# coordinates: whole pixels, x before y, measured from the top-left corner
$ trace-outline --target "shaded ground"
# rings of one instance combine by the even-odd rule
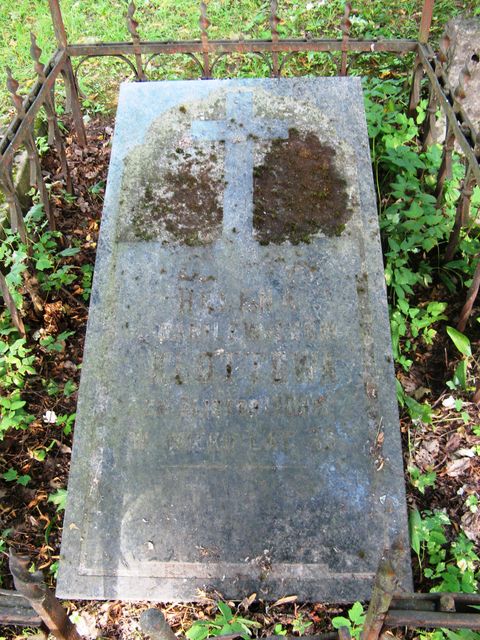
[[[31,557],[36,567],[43,570],[50,585],[54,584],[53,570],[58,557],[61,532],[61,515],[47,498],[55,490],[66,486],[71,448],[71,437],[64,425],[52,424],[43,418],[51,410],[58,416],[75,412],[76,393],[51,395],[42,383],[42,379],[53,381],[62,389],[70,379],[78,385],[87,313],[84,291],[77,284],[67,286],[44,301],[43,313],[36,311],[32,303],[27,310],[27,319],[31,329],[30,335],[55,336],[64,331],[75,331],[59,352],[49,353],[30,337],[30,345],[35,349],[37,376],[29,379],[25,395],[30,413],[37,417],[28,431],[10,431],[0,446],[0,464],[6,469],[12,467],[32,477],[27,486],[2,482],[1,497],[0,527],[8,544]],[[466,496],[480,491],[480,465],[478,457],[469,453],[480,441],[472,428],[480,423],[479,409],[464,396],[464,418],[453,409],[446,381],[452,378],[457,356],[441,329],[431,347],[419,344],[414,364],[408,375],[398,371],[398,376],[408,393],[428,400],[434,408],[434,420],[431,426],[416,425],[404,414],[401,419],[406,466],[413,463],[422,471],[434,470],[438,475],[434,489],[428,487],[423,495],[407,481],[408,502],[422,509],[445,509],[457,530],[461,526],[479,542],[479,518],[465,507]],[[81,252],[64,260],[75,265],[93,264],[102,205],[103,186],[106,176],[112,130],[108,123],[96,120],[88,125],[88,149],[81,150],[70,136],[68,152],[76,191],[75,201],[66,201],[60,181],[56,181],[56,161],[51,157],[46,157],[45,168],[51,175],[57,220],[68,247],[74,237],[81,241]],[[305,631],[306,635],[330,630],[329,619],[342,611],[342,607],[322,604],[299,604],[293,598],[269,606],[246,598],[238,610],[261,623],[260,635],[272,635],[275,624],[281,624],[290,632],[295,621],[302,617],[306,623],[312,623]],[[138,631],[138,615],[147,605],[143,604],[75,602],[67,605],[84,627],[84,632],[96,630],[104,638],[135,638]],[[213,616],[219,594],[210,594],[203,605],[168,606],[165,610],[169,622],[176,631],[184,632],[194,619]],[[438,288],[434,293],[457,313],[462,307],[464,291],[455,298]],[[430,587],[421,577],[414,557],[417,590],[427,591]],[[12,587],[5,561],[1,567],[2,587]],[[473,352],[478,351],[480,336],[469,329]],[[7,638],[16,638],[16,630],[11,628],[0,628],[0,634]],[[36,459],[32,452],[49,449],[44,460]],[[430,302],[433,293],[429,289],[424,295]]]

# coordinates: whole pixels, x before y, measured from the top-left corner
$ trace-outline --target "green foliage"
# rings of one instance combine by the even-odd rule
[[[53,290],[59,290],[75,281],[78,277],[83,278],[83,271],[70,264],[63,264],[65,258],[71,257],[80,251],[77,247],[70,247],[60,251],[58,241],[61,236],[61,232],[53,232],[46,229],[46,221],[42,205],[36,204],[30,210],[25,219],[28,235],[31,240],[28,247],[22,243],[18,234],[14,233],[8,228],[3,229],[5,237],[0,244],[0,259],[3,263],[7,272],[6,280],[17,307],[21,308],[22,302],[21,289],[23,285],[23,276],[29,262],[33,267],[41,291],[47,293]]]
[[[459,352],[469,359],[472,355],[471,347],[469,339],[463,334],[454,328],[447,325],[446,332],[452,340]]]
[[[34,374],[35,370],[33,364],[35,356],[31,354],[31,349],[26,346],[26,340],[22,338],[9,339],[9,337],[17,335],[12,330],[6,340],[0,340],[0,386],[6,389],[16,388],[21,389],[24,387],[26,374]]]
[[[480,633],[467,629],[454,630],[442,629],[431,632],[425,631],[419,631],[419,636],[420,640],[480,640]]]
[[[252,628],[260,628],[260,624],[254,621],[249,620],[234,614],[230,607],[225,602],[219,602],[218,605],[219,612],[213,620],[196,620],[191,627],[186,633],[186,637],[190,640],[205,640],[205,638],[228,634],[238,633],[243,638],[247,640],[252,633]]]
[[[83,290],[82,296],[84,300],[88,300],[90,296],[91,292],[92,283],[93,275],[93,266],[89,264],[85,264],[87,265],[82,265],[81,270],[82,275],[81,276],[81,286]]]
[[[472,494],[467,497],[465,504],[469,509],[472,513],[476,513],[478,511],[479,499],[477,495],[473,494]]]
[[[292,621],[292,631],[300,636],[304,634],[309,627],[313,624],[311,621],[306,621],[303,615],[301,613]]]
[[[36,449],[31,452],[32,457],[36,460],[40,462],[44,461],[49,451],[56,445],[56,441],[52,439],[52,441],[47,447],[43,447]]]
[[[418,139],[420,126],[426,117],[427,100],[421,101],[415,118],[406,116],[408,94],[402,80],[387,80],[370,79],[364,83],[366,110],[375,178],[377,187],[380,215],[380,223],[385,260],[385,275],[388,288],[393,353],[396,362],[406,371],[411,367],[419,343],[432,344],[440,323],[447,320],[447,304],[436,299],[417,304],[419,290],[431,290],[433,282],[440,280],[449,291],[457,291],[459,283],[467,285],[471,279],[474,262],[473,257],[480,252],[480,233],[475,225],[462,232],[456,258],[446,264],[442,263],[442,253],[446,246],[454,223],[460,183],[464,175],[464,167],[457,156],[453,157],[452,178],[446,181],[441,203],[435,195],[436,179],[442,156],[441,146],[435,145],[424,150]],[[465,358],[458,365],[452,381],[448,383],[451,389],[468,389],[468,359],[471,355],[468,339],[452,328],[447,328],[448,333]],[[432,413],[428,403],[421,403],[406,394],[398,382],[397,393],[399,404],[406,409],[414,422],[432,423]],[[475,221],[480,203],[480,189],[475,188],[472,198],[471,219]],[[418,477],[411,478],[420,490],[424,490],[432,478]],[[427,296],[422,292],[422,300]]]
[[[365,619],[365,614],[363,606],[360,602],[356,601],[348,611],[348,618],[341,616],[334,617],[332,620],[332,624],[335,629],[340,629],[341,627],[345,627],[349,629],[352,637],[359,640],[363,627]]]
[[[415,424],[420,422],[426,424],[432,424],[432,409],[428,403],[420,403],[406,394],[402,386],[398,380],[396,380],[397,398],[400,406],[407,409],[413,423]]]
[[[15,392],[0,398],[0,440],[2,440],[6,431],[11,428],[20,429],[26,429],[34,419],[34,417],[26,412],[24,408],[27,403],[21,399],[20,391],[15,391]]]
[[[409,520],[411,545],[417,555],[425,577],[433,581],[434,585],[431,590],[437,592],[459,592],[474,593],[477,588],[479,558],[476,553],[474,543],[461,532],[450,544],[447,535],[447,529],[450,525],[450,521],[447,515],[440,511],[433,512],[425,511],[423,517],[417,509],[411,511]]]
[[[57,512],[63,511],[65,509],[67,496],[67,489],[58,489],[57,491],[49,496],[48,501],[52,503],[56,506]]]
[[[46,154],[49,151],[48,136],[38,136],[36,139],[36,145],[39,155],[42,156]]]
[[[33,264],[40,290],[44,293],[61,288],[78,279],[84,291],[83,296],[87,300],[90,293],[92,266],[88,265],[78,268],[62,262],[78,253],[79,247],[60,248],[58,241],[61,234],[46,230],[46,222],[42,206],[37,204],[31,208],[25,219],[29,235],[32,240],[28,248],[21,241],[18,234],[13,234],[9,228],[4,228],[4,238],[0,245],[0,257],[8,272],[6,279],[17,306],[21,307],[25,271],[29,262]],[[9,428],[26,429],[35,418],[25,410],[26,403],[22,396],[28,377],[36,374],[34,353],[27,343],[10,324],[8,315],[5,311],[0,317],[0,388],[3,392],[0,398],[0,440],[3,436]],[[62,352],[65,348],[65,341],[75,332],[66,330],[55,336],[50,335],[40,339],[40,344],[46,352],[55,353]],[[56,382],[51,379],[44,382],[48,395],[56,395],[62,391]],[[63,394],[67,397],[76,391],[76,384],[71,380],[66,382],[63,388]],[[70,433],[74,418],[66,416],[64,424],[64,433]]]
[[[421,473],[419,469],[414,466],[409,466],[408,470],[410,477],[411,484],[418,489],[421,494],[425,494],[426,488],[435,486],[436,478],[436,473],[432,471],[425,473]]]
[[[419,125],[425,115],[421,110],[416,119],[405,116],[405,95],[402,85],[397,81],[382,82],[371,79],[366,85],[366,107],[374,170],[378,191],[381,217],[380,222],[385,251],[385,275],[390,294],[392,339],[395,360],[407,370],[413,362],[408,354],[415,350],[418,338],[430,345],[436,334],[435,324],[445,319],[446,302],[432,301],[425,307],[412,304],[416,287],[429,287],[432,283],[434,267],[438,267],[438,248],[448,239],[455,215],[454,203],[440,207],[432,192],[441,160],[441,148],[436,144],[423,152],[418,142]]]
[[[274,626],[274,630],[273,635],[278,636],[286,636],[288,632],[280,623],[278,623]]]
[[[76,413],[74,413],[69,415],[67,414],[57,416],[56,424],[62,426],[63,426],[63,432],[66,436],[70,434],[76,418]]]
[[[31,374],[35,374],[34,362],[35,356],[31,354],[31,350],[26,345],[25,339],[19,337],[15,329],[4,319],[0,319],[0,388],[4,394],[0,396],[0,441],[4,436],[5,432],[10,428],[21,429],[26,429],[35,417],[28,414],[25,409],[26,403],[22,398],[21,393],[24,388],[26,377]]]
[[[40,345],[45,348],[47,352],[61,352],[65,350],[65,342],[68,337],[74,335],[75,331],[64,331],[59,334],[55,337],[50,335],[45,338],[40,340]]]
[[[67,380],[64,386],[63,391],[63,395],[66,397],[70,397],[77,390],[77,386],[75,382],[74,381],[70,379],[71,380]]]
[[[26,486],[32,478],[28,475],[20,475],[15,469],[11,468],[8,471],[2,474],[3,479],[9,482],[15,482],[18,484]]]
[[[475,361],[473,357],[469,338],[459,331],[451,326],[447,326],[446,329],[448,335],[457,349],[463,357],[457,365],[452,380],[447,382],[447,386],[453,390],[460,389],[466,391],[469,387],[469,367],[471,363]]]

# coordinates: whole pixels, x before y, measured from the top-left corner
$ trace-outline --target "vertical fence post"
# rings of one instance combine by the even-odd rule
[[[47,116],[48,126],[48,145],[55,144],[59,158],[63,174],[65,179],[67,190],[70,194],[73,194],[73,188],[67,160],[66,153],[58,121],[54,103],[51,93],[49,93],[44,104],[44,108]],[[46,79],[44,66],[41,62],[40,58],[42,51],[38,46],[35,36],[31,32],[30,37],[31,41],[30,54],[34,62],[34,68],[41,83],[45,83]]]
[[[433,16],[434,0],[424,0],[421,22],[419,30],[419,34],[418,38],[420,43],[424,44],[428,41],[431,25]]]
[[[10,313],[12,321],[14,325],[21,335],[22,337],[26,337],[26,333],[24,325],[20,313],[15,304],[15,302],[11,294],[4,274],[0,270],[0,291],[4,299],[5,305]]]
[[[200,3],[200,15],[199,24],[201,32],[202,55],[203,61],[203,78],[207,79],[211,77],[211,71],[209,57],[209,43],[208,28],[210,25],[207,14],[207,6],[206,2],[202,0]]]
[[[33,122],[29,125],[24,144],[28,155],[30,166],[30,180],[31,186],[36,187],[45,211],[49,224],[50,229],[55,230],[55,220],[50,205],[48,192],[46,188],[42,173],[41,163],[35,140],[34,124]],[[18,93],[19,83],[14,79],[10,68],[6,66],[7,76],[7,87],[18,115],[23,120],[26,115],[24,104],[22,98]]]
[[[463,333],[466,327],[467,322],[469,318],[480,287],[480,255],[476,255],[477,262],[472,283],[468,291],[466,301],[462,309],[457,326],[457,330]],[[477,396],[479,389],[477,382],[477,390],[474,396]],[[478,402],[478,400],[474,400],[474,402]]]
[[[372,594],[366,616],[362,636],[362,640],[378,640],[382,630],[386,616],[394,594],[398,586],[399,578],[397,571],[399,556],[401,549],[400,544],[394,543],[391,549],[387,550],[384,554],[379,563],[376,575]]]
[[[81,146],[85,147],[87,143],[78,89],[70,57],[67,55],[65,62],[65,67],[62,73],[64,77],[67,94],[67,101],[72,114],[74,125],[77,135],[78,142]],[[59,0],[48,0],[55,34],[59,48],[63,50],[67,49],[68,45],[66,32],[60,7]]]
[[[408,112],[410,116],[414,115],[420,100],[420,85],[424,74],[423,67],[417,54],[417,57],[415,63],[410,96]],[[418,41],[422,44],[427,43],[429,35],[433,14],[434,0],[424,0],[422,12],[421,23],[419,29]]]
[[[437,206],[441,203],[446,178],[450,179],[452,174],[452,158],[455,140],[455,135],[447,119],[446,128],[446,133],[443,145],[442,161],[437,176],[437,183],[435,191],[435,195],[437,199]]]
[[[20,203],[16,191],[13,179],[11,165],[4,170],[0,170],[0,188],[3,192],[8,205],[9,216],[9,220],[11,228],[14,233],[18,232],[21,240],[24,244],[28,243],[27,231]]]
[[[42,619],[52,634],[60,640],[82,640],[75,627],[68,617],[67,613],[59,601],[45,584],[41,572],[30,573],[28,569],[29,561],[28,557],[15,555],[10,549],[9,564],[16,590],[28,600],[32,607]]]
[[[434,138],[436,121],[436,113],[438,106],[438,102],[433,87],[430,85],[430,92],[424,121],[421,127],[420,136],[422,143],[423,150],[426,150],[427,148],[432,142]]]
[[[136,64],[136,76],[139,81],[146,81],[146,77],[144,72],[140,44],[140,36],[138,32],[138,28],[139,24],[137,20],[135,20],[134,15],[137,8],[132,0],[128,6],[127,15],[127,28],[132,38],[134,52]]]
[[[158,609],[151,608],[143,612],[140,617],[140,626],[143,632],[150,636],[151,640],[177,640],[176,636],[167,622],[162,612]]]
[[[423,78],[424,74],[424,69],[419,57],[417,56],[416,60],[413,74],[409,101],[408,114],[410,117],[414,117],[416,113],[416,110],[420,101],[421,87],[421,82]]]
[[[345,3],[345,10],[341,28],[342,32],[342,48],[341,59],[340,76],[347,76],[348,44],[349,37],[350,35],[350,31],[352,24],[349,17],[352,9],[352,6],[350,2]]]
[[[67,37],[62,15],[60,7],[59,0],[49,0],[49,6],[53,24],[55,35],[58,45],[62,49],[67,49]]]
[[[270,27],[272,44],[277,45],[279,40],[279,36],[278,27],[280,20],[278,16],[278,0],[271,0],[270,5]],[[279,68],[279,56],[278,51],[272,50],[272,73],[273,77],[279,77],[280,73]]]
[[[468,165],[465,176],[462,182],[460,194],[457,204],[455,220],[453,228],[451,232],[445,254],[444,260],[448,263],[454,256],[457,249],[461,231],[463,227],[467,225],[469,217],[471,199],[473,192],[473,188],[475,184],[475,178]]]

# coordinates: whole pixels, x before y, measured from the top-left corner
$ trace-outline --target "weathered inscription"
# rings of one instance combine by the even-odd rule
[[[397,536],[406,539],[403,477],[380,248],[360,86],[356,79],[143,83],[122,88],[100,239],[81,386],[58,587],[62,597],[145,599],[163,601],[196,599],[198,590],[216,589],[229,599],[255,592],[267,600],[294,592],[303,600],[343,601],[368,597],[381,550]]]

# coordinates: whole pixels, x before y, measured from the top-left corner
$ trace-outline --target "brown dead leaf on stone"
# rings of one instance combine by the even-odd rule
[[[297,595],[289,595],[291,596],[286,596],[276,601],[272,606],[272,608],[278,606],[288,603],[291,603],[297,601],[298,597]]]

